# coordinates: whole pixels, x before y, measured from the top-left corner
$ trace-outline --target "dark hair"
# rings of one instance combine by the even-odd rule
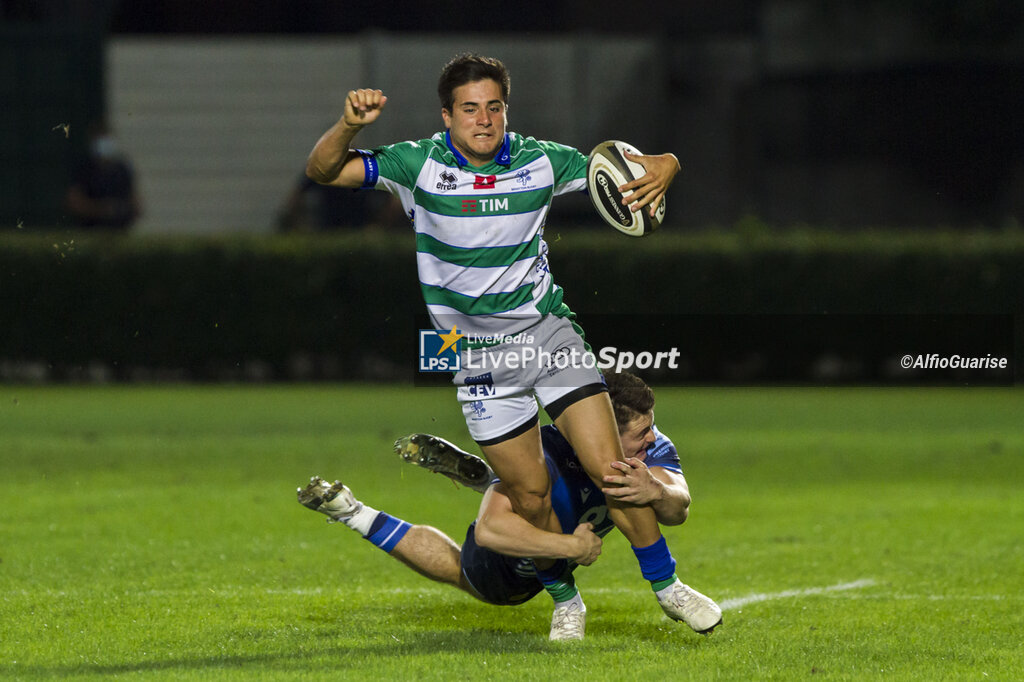
[[[620,432],[634,419],[638,416],[646,415],[652,411],[655,403],[653,391],[642,379],[628,372],[613,373],[609,372],[604,375],[613,407],[616,422]]]
[[[456,56],[447,63],[443,69],[438,84],[438,94],[443,108],[451,112],[454,102],[454,89],[466,84],[486,79],[494,80],[500,85],[502,94],[502,101],[507,104],[510,90],[510,80],[508,71],[500,60],[471,53],[464,53]]]

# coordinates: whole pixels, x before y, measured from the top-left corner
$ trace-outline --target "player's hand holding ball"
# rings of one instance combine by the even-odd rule
[[[629,205],[633,213],[644,207],[648,207],[649,216],[654,217],[665,198],[665,194],[674,177],[681,168],[677,158],[673,154],[651,155],[645,155],[624,150],[624,156],[628,161],[639,164],[646,170],[646,174],[639,178],[623,185],[618,188],[623,194],[632,191],[622,202]]]
[[[637,237],[649,234],[660,226],[666,215],[666,191],[681,167],[674,154],[643,155],[636,148],[621,141],[609,140],[596,146],[589,155],[587,169],[588,194],[600,217],[611,226],[627,235]]]

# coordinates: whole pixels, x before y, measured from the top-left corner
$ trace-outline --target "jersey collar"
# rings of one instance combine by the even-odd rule
[[[511,140],[510,135],[506,132],[503,142],[493,162],[503,166],[511,166]],[[450,130],[445,130],[445,141],[449,149],[455,157],[457,164],[461,167],[470,165],[468,161],[455,147],[452,142],[450,134]]]

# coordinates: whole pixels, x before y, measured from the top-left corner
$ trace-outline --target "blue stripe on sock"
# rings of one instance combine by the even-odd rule
[[[387,552],[392,551],[397,544],[401,540],[411,527],[409,523],[391,516],[383,512],[379,512],[372,525],[369,533],[365,538],[376,546]]]
[[[674,574],[676,563],[669,550],[663,535],[659,540],[650,546],[641,548],[633,547],[633,551],[637,558],[644,578],[653,583],[670,578]]]

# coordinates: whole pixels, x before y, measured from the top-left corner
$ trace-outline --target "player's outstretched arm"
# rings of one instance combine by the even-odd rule
[[[585,566],[594,562],[601,553],[602,539],[592,532],[593,526],[588,523],[579,524],[572,535],[554,533],[536,528],[514,512],[509,498],[501,491],[502,484],[488,488],[481,504],[475,532],[476,541],[480,546],[508,556],[538,558],[568,559]]]
[[[641,177],[618,188],[620,192],[633,192],[622,201],[630,205],[631,211],[635,212],[649,205],[649,214],[653,216],[664,197],[675,176],[682,169],[676,155],[670,153],[658,155],[636,155],[626,152],[626,158],[643,166],[647,172]]]
[[[350,148],[351,143],[357,133],[365,126],[371,124],[378,119],[388,98],[379,90],[361,89],[348,92],[344,113],[340,120],[323,134],[314,147],[307,160],[306,175],[317,183],[356,188],[362,186],[365,178],[365,173],[362,161]]]
[[[636,505],[650,505],[655,512],[659,523],[663,525],[679,525],[686,520],[691,499],[686,481],[682,474],[660,467],[649,468],[643,461],[632,457],[622,461],[615,461],[610,464],[616,470],[614,474],[605,475],[602,480],[608,486],[601,489],[605,495]]]

